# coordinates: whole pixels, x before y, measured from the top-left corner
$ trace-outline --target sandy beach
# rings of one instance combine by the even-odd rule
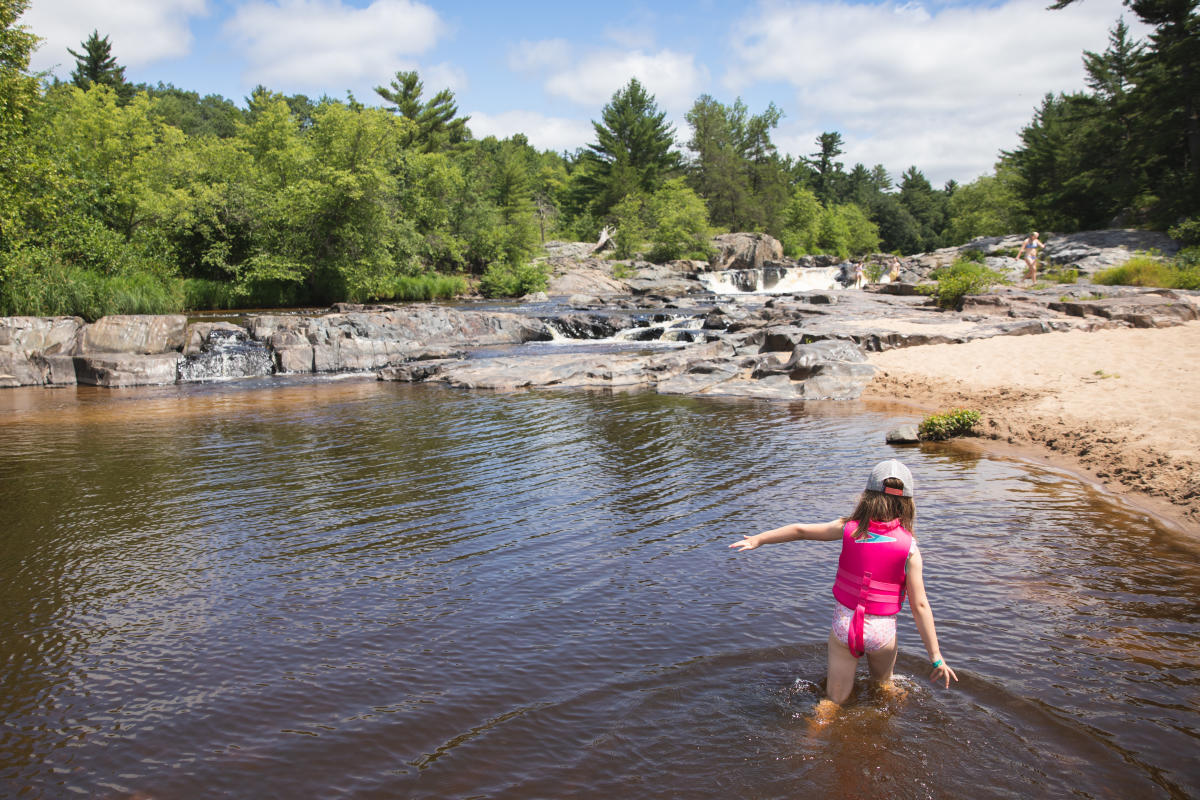
[[[927,345],[870,354],[870,362],[880,369],[862,397],[869,403],[897,402],[933,412],[960,406],[980,411],[984,419],[977,430],[986,444],[1024,449],[1029,455],[1068,468],[1097,482],[1173,526],[1200,533],[1200,320],[1173,327],[1153,329],[1116,329],[998,337],[960,344]]]

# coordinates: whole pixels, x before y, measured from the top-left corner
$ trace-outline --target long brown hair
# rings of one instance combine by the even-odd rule
[[[847,519],[859,523],[855,532],[855,538],[865,537],[870,521],[886,522],[898,518],[905,529],[915,535],[915,521],[916,513],[913,498],[867,490],[863,492],[854,511]],[[884,487],[903,490],[903,482],[896,478],[888,478],[884,480]]]

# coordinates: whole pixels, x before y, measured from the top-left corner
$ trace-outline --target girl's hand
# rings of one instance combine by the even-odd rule
[[[743,551],[756,549],[761,544],[756,536],[746,535],[743,539],[729,545],[730,548],[736,548],[739,552]]]
[[[958,678],[952,669],[943,661],[940,665],[934,668],[930,676],[931,683],[936,683],[940,681],[944,681],[944,688],[948,688],[951,677],[957,682]]]

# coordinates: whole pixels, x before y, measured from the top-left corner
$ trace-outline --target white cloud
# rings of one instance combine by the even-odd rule
[[[707,67],[697,65],[694,55],[665,50],[649,54],[640,51],[624,52],[593,52],[574,65],[550,77],[545,84],[547,92],[590,107],[598,107],[608,102],[614,93],[635,77],[654,95],[660,108],[674,110],[690,107],[708,79]]]
[[[474,137],[481,138],[491,135],[502,139],[517,133],[523,133],[534,147],[541,150],[573,150],[584,145],[594,138],[594,130],[590,122],[558,117],[549,117],[536,112],[522,111],[510,111],[497,114],[488,114],[481,112],[471,112],[469,126]]]
[[[545,70],[559,70],[569,65],[571,58],[571,46],[565,39],[558,38],[539,41],[531,41],[523,40],[509,50],[508,64],[514,71],[527,73]]]
[[[365,82],[384,82],[399,69],[414,69],[412,58],[431,49],[445,30],[445,24],[431,7],[411,0],[376,0],[362,9],[337,0],[260,0],[240,7],[224,28],[248,59],[246,81],[250,84],[260,83],[285,90],[299,87],[356,85]]]
[[[19,21],[44,40],[31,59],[31,68],[35,70],[52,69],[63,78],[74,68],[75,59],[67,52],[68,48],[81,52],[81,44],[95,29],[102,37],[107,36],[118,64],[128,67],[137,67],[160,60],[186,56],[194,42],[189,27],[190,17],[207,15],[207,0],[35,0]]]
[[[1016,0],[997,6],[953,6],[930,11],[915,3],[872,5],[811,2],[767,5],[741,25],[732,45],[737,58],[724,83],[734,92],[763,81],[792,85],[795,99],[779,102],[788,112],[787,130],[796,142],[807,130],[838,130],[844,134],[847,162],[882,163],[895,172],[915,163],[936,185],[951,176],[963,182],[990,170],[1000,150],[1015,146],[1020,128],[1029,122],[1044,93],[1083,88],[1082,50],[1104,51],[1108,32],[1123,9],[1118,0],[1090,0],[1056,12],[1046,11],[1046,0]],[[792,153],[805,155],[815,149],[811,138]],[[1134,19],[1126,19],[1136,35],[1145,35]]]
[[[654,48],[655,43],[655,37],[652,31],[652,26],[646,24],[624,27],[606,26],[603,31],[603,37],[624,49],[630,50]]]
[[[443,89],[448,89],[457,94],[462,92],[469,87],[469,79],[467,73],[458,66],[447,63],[439,63],[423,67],[420,71],[420,76],[423,87],[423,96],[430,97]]]

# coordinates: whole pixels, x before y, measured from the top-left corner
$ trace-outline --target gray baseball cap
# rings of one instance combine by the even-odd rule
[[[899,461],[892,459],[878,463],[872,471],[868,480],[866,488],[868,491],[885,492],[884,481],[888,478],[895,478],[901,480],[903,488],[900,496],[913,497],[914,484],[911,472]]]

